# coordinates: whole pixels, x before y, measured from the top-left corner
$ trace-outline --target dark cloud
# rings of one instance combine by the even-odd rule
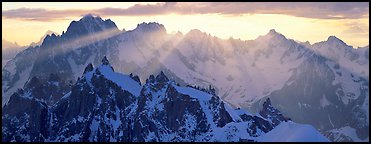
[[[234,15],[238,16],[242,14],[282,14],[301,17],[320,19],[354,19],[368,17],[369,9],[369,3],[363,2],[316,2],[318,3],[310,2],[266,2],[262,3],[256,2],[224,2],[210,3],[206,2],[184,3],[180,3],[170,2],[172,3],[143,4],[137,4],[128,8],[123,9],[121,8],[106,8],[91,10],[75,10],[77,9],[61,10],[33,9],[24,8],[4,11],[1,14],[6,18],[14,18],[30,20],[37,20],[41,21],[61,19],[73,16],[79,16],[86,13],[93,13],[104,16],[134,16],[157,15],[172,13],[181,14],[211,14]]]

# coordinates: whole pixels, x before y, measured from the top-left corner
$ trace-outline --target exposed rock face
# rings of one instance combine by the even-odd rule
[[[284,121],[288,121],[289,119],[290,118],[285,118],[279,110],[275,108],[271,105],[271,102],[269,98],[267,98],[265,102],[263,104],[263,108],[259,113],[261,116],[271,121],[272,122],[272,126],[276,126],[280,123]]]
[[[64,91],[63,98],[58,92],[65,89],[53,89],[52,85],[62,80],[56,75],[51,75],[47,81],[34,77],[26,84],[25,89],[13,94],[9,102],[2,111],[3,129],[3,142],[16,141],[29,141],[33,142],[50,141],[94,141],[103,142],[114,141],[133,142],[156,141],[251,141],[255,138],[271,130],[281,122],[286,120],[279,111],[271,106],[268,98],[260,115],[252,115],[242,110],[234,110],[217,96],[213,94],[213,89],[203,91],[190,87],[182,87],[171,80],[162,72],[156,76],[151,75],[141,87],[138,76],[118,74],[114,72],[106,57],[104,57],[101,66],[95,68],[90,64],[86,67],[83,75],[77,81],[68,92]],[[49,89],[53,92],[43,92]],[[57,83],[64,86],[64,83]]]
[[[70,90],[70,87],[67,83],[60,79],[58,75],[51,74],[48,79],[34,77],[25,84],[24,89],[20,89],[15,93],[11,97],[10,101],[6,104],[2,110],[2,119],[3,141],[45,141],[46,138],[49,137],[50,117],[50,110],[49,108],[60,100],[62,96]]]

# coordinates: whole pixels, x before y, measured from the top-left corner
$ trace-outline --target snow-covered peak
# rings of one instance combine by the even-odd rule
[[[104,56],[101,62],[102,62],[102,65],[99,67],[106,67],[110,69],[110,71],[111,69],[113,73],[114,71],[114,70],[107,58],[108,57]]]
[[[274,29],[271,29],[266,35],[260,36],[255,40],[262,41],[268,42],[266,41],[268,41],[272,43],[275,43],[279,41],[287,40],[287,38],[282,34],[278,32]]]
[[[139,96],[141,87],[139,80],[136,79],[135,76],[130,76],[125,74],[117,73],[115,72],[113,68],[110,64],[106,56],[104,56],[102,60],[102,64],[99,66],[95,68],[93,66],[90,62],[85,69],[83,76],[83,78],[87,81],[90,86],[92,86],[92,80],[93,82],[95,78],[102,76],[107,80],[111,81],[119,86],[124,90],[126,90],[136,96]]]
[[[284,35],[283,35],[275,30],[276,29],[271,29],[267,34],[267,35],[272,36],[284,37]]]
[[[79,20],[87,20],[96,18],[99,19],[103,19],[97,15],[96,15],[89,13],[90,14],[86,14]]]
[[[108,30],[112,31],[112,30],[116,31],[120,31],[119,30],[114,22],[109,19],[105,20],[104,21],[101,17],[92,15],[93,14],[88,14],[84,16],[78,21],[72,21],[63,36],[65,37],[72,38],[78,38],[78,37],[103,31]]]
[[[340,39],[335,36],[329,36],[326,42],[330,44],[341,45],[347,46],[346,45],[346,43]]]

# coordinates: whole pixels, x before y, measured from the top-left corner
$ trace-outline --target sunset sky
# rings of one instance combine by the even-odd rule
[[[95,14],[100,16],[104,19],[110,19],[115,22],[119,29],[131,30],[135,28],[138,23],[147,22],[157,22],[164,25],[168,33],[180,31],[185,34],[192,29],[197,29],[215,36],[226,39],[230,37],[246,40],[256,39],[259,35],[264,35],[273,29],[289,38],[303,42],[308,41],[312,44],[318,42],[327,40],[329,36],[333,35],[341,39],[349,45],[356,47],[361,47],[369,45],[369,3],[279,3],[260,3],[256,2],[250,3],[154,3],[80,3],[76,2],[64,3],[42,3],[6,2],[2,2],[2,38],[8,41],[15,42],[21,45],[27,45],[33,42],[38,42],[40,38],[49,30],[56,32],[60,34],[66,30],[72,20],[79,20],[82,15],[89,13]]]

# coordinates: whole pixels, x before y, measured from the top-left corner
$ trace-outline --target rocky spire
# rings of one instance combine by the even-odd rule
[[[86,67],[83,74],[87,73],[88,72],[93,71],[94,68],[92,64],[90,62]]]
[[[104,56],[102,60],[102,64],[105,65],[110,65],[110,64],[106,56]]]
[[[161,71],[159,75],[156,76],[156,81],[160,83],[163,83],[169,81],[169,80],[163,72]]]
[[[273,127],[277,126],[280,123],[284,121],[290,120],[289,118],[285,118],[279,110],[275,108],[271,105],[271,101],[270,98],[267,98],[265,102],[263,103],[263,107],[261,111],[259,113],[261,116],[267,119],[270,119],[272,122]]]
[[[104,56],[102,60],[102,65],[105,65],[111,67],[112,71],[114,71],[113,67],[111,65],[106,56]]]

